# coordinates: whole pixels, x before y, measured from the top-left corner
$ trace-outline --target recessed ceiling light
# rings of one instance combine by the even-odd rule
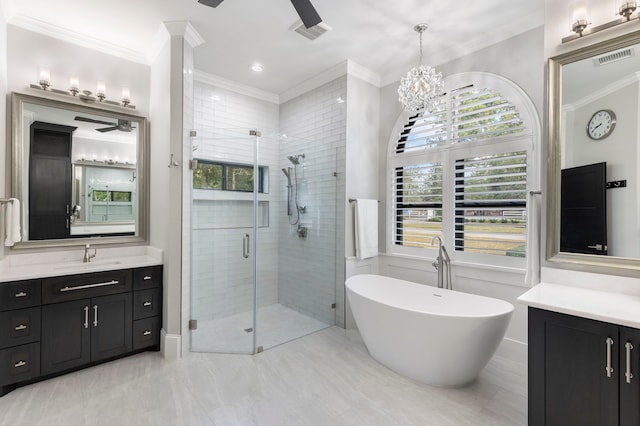
[[[253,71],[257,73],[263,72],[264,68],[263,65],[262,65],[258,63],[255,63],[251,65],[252,72]]]

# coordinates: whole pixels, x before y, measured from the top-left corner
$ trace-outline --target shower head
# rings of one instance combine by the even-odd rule
[[[289,161],[293,164],[295,165],[299,165],[300,164],[300,160],[301,158],[303,159],[305,158],[305,154],[300,154],[298,155],[292,156],[288,156]]]

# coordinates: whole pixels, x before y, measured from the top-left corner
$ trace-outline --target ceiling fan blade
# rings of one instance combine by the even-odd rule
[[[198,2],[207,6],[215,8],[221,4],[223,0],[198,0]]]
[[[312,27],[323,21],[309,0],[291,0],[292,3],[306,28]]]
[[[108,125],[114,125],[117,123],[102,121],[80,116],[76,116],[75,119],[76,121],[80,121],[92,123]]]
[[[110,127],[104,128],[96,129],[97,131],[102,132],[102,133],[111,131],[119,129],[118,128],[118,126],[112,126],[114,127]]]

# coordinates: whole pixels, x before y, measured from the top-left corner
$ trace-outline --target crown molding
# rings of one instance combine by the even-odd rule
[[[171,36],[182,36],[189,45],[194,48],[204,43],[205,41],[189,21],[168,21],[163,23],[165,27]]]
[[[230,80],[199,70],[194,70],[194,79],[195,81],[238,93],[244,95],[254,98],[272,103],[279,104],[280,100],[279,95],[259,89]]]
[[[138,51],[114,44],[80,33],[73,31],[36,19],[19,14],[12,17],[8,22],[9,24],[67,42],[91,49],[134,62],[146,65],[150,65],[146,53]]]
[[[573,103],[562,104],[562,109],[566,111],[573,111],[598,100],[629,85],[640,82],[640,72],[636,72],[630,74],[625,77],[594,92],[592,92]]]
[[[345,60],[305,81],[299,85],[287,90],[280,95],[280,103],[286,102],[296,97],[315,89],[340,77],[347,75],[353,76],[371,84],[380,89],[382,79],[379,75],[351,60]]]

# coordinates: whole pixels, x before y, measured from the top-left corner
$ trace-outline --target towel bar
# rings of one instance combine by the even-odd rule
[[[349,200],[349,202],[353,202],[357,201],[357,199],[349,198],[348,202]],[[377,200],[378,203],[381,203],[379,202],[381,201]]]

